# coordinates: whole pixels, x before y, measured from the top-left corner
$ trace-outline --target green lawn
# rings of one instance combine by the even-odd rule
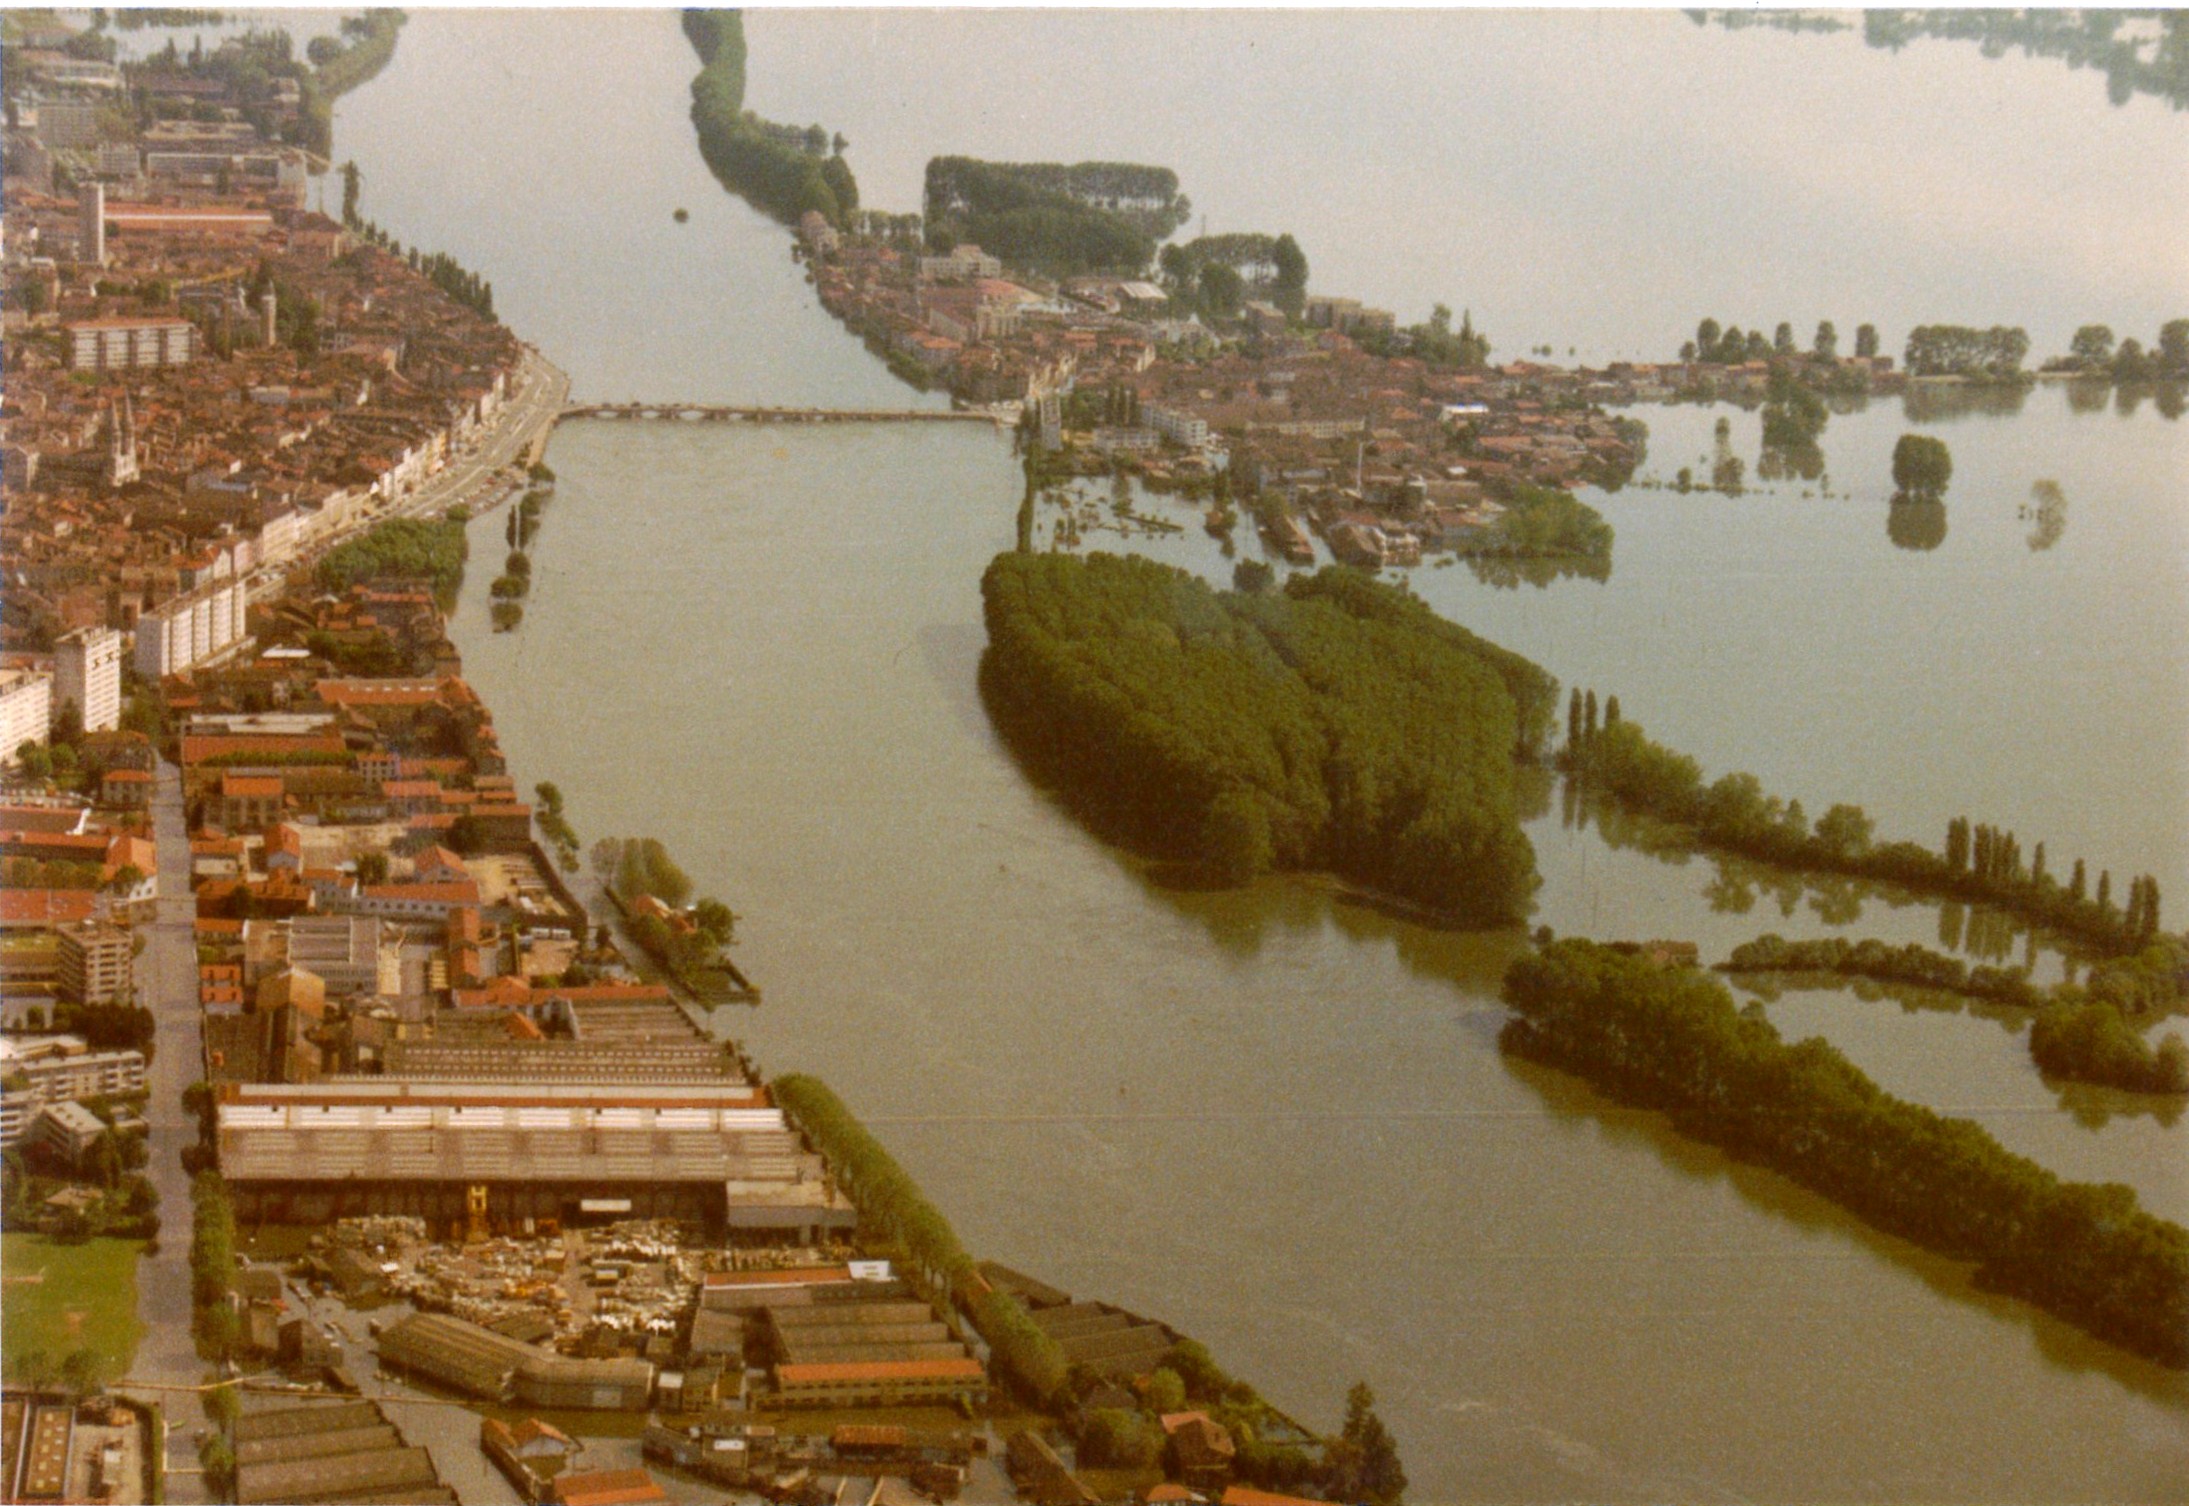
[[[75,1350],[88,1349],[97,1357],[100,1378],[111,1379],[126,1374],[142,1333],[137,1314],[136,1268],[142,1241],[99,1237],[75,1244],[57,1244],[37,1234],[10,1233],[0,1238],[0,1334],[4,1334],[5,1373],[10,1382],[30,1378],[19,1373],[24,1356],[41,1351],[57,1377],[59,1364]]]

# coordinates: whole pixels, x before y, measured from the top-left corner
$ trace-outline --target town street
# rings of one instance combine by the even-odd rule
[[[158,770],[152,812],[159,873],[155,916],[137,964],[140,997],[157,1018],[156,1050],[147,1074],[149,1095],[143,1112],[149,1126],[147,1175],[158,1192],[161,1230],[157,1251],[139,1260],[138,1311],[144,1330],[130,1378],[162,1386],[201,1383],[209,1369],[196,1355],[191,1327],[189,1252],[192,1226],[189,1181],[180,1157],[197,1136],[196,1120],[182,1106],[184,1090],[204,1074],[194,935],[195,904],[190,887],[191,865],[179,767],[163,761]],[[204,1499],[194,1471],[196,1429],[204,1423],[202,1408],[186,1394],[147,1391],[136,1395],[164,1406],[171,1425],[167,1500],[186,1503]]]

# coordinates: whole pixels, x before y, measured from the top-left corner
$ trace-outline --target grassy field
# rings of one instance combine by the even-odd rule
[[[75,1350],[88,1349],[97,1357],[99,1377],[109,1379],[126,1374],[142,1333],[137,1317],[136,1267],[142,1241],[99,1238],[76,1244],[57,1244],[40,1235],[11,1233],[0,1236],[0,1332],[4,1336],[5,1375],[11,1381],[29,1378],[18,1373],[24,1356],[41,1351],[57,1376],[60,1363]]]

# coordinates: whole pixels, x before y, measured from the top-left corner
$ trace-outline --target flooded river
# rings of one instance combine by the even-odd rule
[[[521,781],[556,780],[582,835],[653,834],[742,915],[740,961],[768,991],[761,1010],[724,1017],[769,1068],[819,1071],[881,1132],[977,1251],[1185,1328],[1304,1421],[1331,1426],[1354,1378],[1374,1383],[1421,1500],[2154,1500],[2189,1496],[2189,1403],[2180,1384],[1849,1220],[1826,1204],[1496,1051],[1497,981],[1519,938],[1428,931],[1295,879],[1224,894],[1172,893],[1078,827],[999,747],[976,696],[981,568],[1012,540],[1019,478],[1006,440],[974,425],[805,430],[575,422],[563,429],[523,628],[492,635],[479,567],[453,629]],[[1744,768],[1811,809],[1857,800],[1891,833],[1936,843],[1952,815],[1995,821],[2115,876],[2153,871],[2176,907],[2189,897],[2186,429],[2149,402],[2127,413],[2043,388],[2010,414],[1911,417],[1896,400],[1831,421],[1829,497],[1795,483],[1732,500],[1635,486],[1598,502],[1619,533],[1610,580],[1500,589],[1461,566],[1412,572],[1437,609],[1604,693],[1713,773]],[[781,232],[720,191],[699,162],[683,110],[694,59],[668,15],[416,13],[386,73],[341,103],[337,151],[362,167],[368,215],[489,275],[504,318],[572,373],[577,395],[902,406],[915,399],[817,308]],[[2084,212],[2145,247],[2145,213],[2182,215],[2184,176],[2136,208],[2093,186],[2056,206],[2004,149],[1965,162],[1977,190],[2026,207],[2055,264],[2008,281],[1980,320],[1953,232],[1911,219],[1908,264],[1961,302],[1917,309],[1890,268],[1863,266],[1853,284],[1902,288],[1868,308],[1814,309],[1782,285],[1812,259],[1819,287],[1851,275],[1809,232],[1814,206],[1718,235],[1667,215],[1679,276],[1643,295],[1570,279],[1494,324],[1578,339],[1585,305],[1621,343],[1674,347],[1698,315],[1870,318],[2028,322],[2043,352],[2086,316],[2146,322],[2135,256],[2115,287],[2070,254]],[[1309,223],[1318,182],[1343,203],[1324,130],[1401,141],[1420,125],[1405,89],[1366,94],[1342,121],[1269,103],[1292,84],[1284,28],[1223,55],[1221,99],[1256,128],[1167,153],[1132,109],[1146,87],[1074,97],[1053,154],[1169,160],[1216,218],[1272,213],[1207,163],[1220,151],[1308,184],[1284,224],[1371,302],[1468,301],[1468,265],[1409,218],[1425,171],[1456,201],[1523,203],[1507,162],[1447,152],[1398,174],[1388,223]],[[1833,97],[1870,132],[1920,133],[1956,88],[1988,100],[2005,79],[2038,108],[1987,124],[2040,165],[2090,136],[2130,147],[2157,139],[2145,102],[2110,112],[2089,76],[1968,56],[1939,74],[1838,41],[1721,34],[1663,15],[1618,23],[1619,68],[1584,109],[1540,98],[1569,166],[1690,98],[1644,82],[1699,67],[1739,85],[1692,107],[1730,131],[1743,100],[1786,83],[1792,131]],[[2189,1217],[2180,1125],[2127,1102],[2057,1094],[2029,1069],[2018,1018],[1793,987],[1765,1006],[1788,1031],[1829,1035],[1892,1090],[1970,1117],[2066,1175],[2127,1181],[2168,1217]],[[1710,956],[1766,930],[2026,949],[1982,916],[1653,852],[1581,815],[1547,781],[1529,827],[1545,876],[1537,921],[1567,933],[1691,938]],[[943,21],[768,14],[752,25],[755,106],[840,127],[878,162],[869,202],[910,209],[902,161],[1025,139],[992,120],[928,131],[935,95],[995,60],[976,49],[915,81],[862,84],[869,45]],[[1943,541],[1908,550],[1887,534],[1886,455],[1916,425],[1947,438],[1957,463]],[[1646,408],[1656,478],[1707,453],[1715,412]],[[1750,205],[1782,157],[1715,151],[1712,202]],[[1442,101],[1454,140],[1510,135],[1489,87]],[[1131,545],[1221,577],[1231,565],[1180,507],[1186,533]],[[1693,199],[1680,159],[1640,156],[1629,195]],[[1206,70],[1101,52],[1087,65],[1154,73],[1191,99]],[[2024,511],[2041,480],[2066,498],[2064,529],[2042,548]],[[1052,68],[1034,17],[949,22],[977,41],[1013,25]],[[1818,147],[1818,182],[1840,183],[1856,165]],[[1594,249],[1620,255],[1631,224],[1611,216]],[[1734,412],[1735,443],[1754,465],[1755,418]],[[1497,60],[1453,53],[1441,66],[1485,77]],[[1544,44],[1593,57],[1568,25]]]

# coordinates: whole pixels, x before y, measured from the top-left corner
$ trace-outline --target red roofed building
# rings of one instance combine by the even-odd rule
[[[221,778],[217,809],[217,819],[222,828],[230,832],[257,831],[280,818],[284,803],[285,786],[281,776],[226,773]]]
[[[325,732],[305,734],[190,734],[180,738],[181,763],[187,770],[215,758],[263,758],[274,762],[286,755],[342,755],[347,751],[340,733]]]
[[[478,884],[468,878],[460,882],[400,883],[361,886],[356,894],[338,901],[338,908],[353,913],[367,914],[398,921],[431,921],[445,924],[455,910],[480,905]]]
[[[1279,1494],[1245,1486],[1233,1485],[1225,1489],[1220,1498],[1220,1506],[1324,1506],[1310,1499]]]
[[[646,1506],[667,1501],[668,1497],[646,1470],[630,1469],[566,1473],[556,1476],[550,1485],[548,1499],[552,1506]]]
[[[780,1363],[775,1367],[776,1401],[780,1405],[849,1406],[884,1406],[986,1401],[988,1380],[978,1361],[969,1358],[831,1363]]]
[[[99,896],[91,890],[0,888],[0,928],[11,929],[56,928],[90,919],[97,911]]]

